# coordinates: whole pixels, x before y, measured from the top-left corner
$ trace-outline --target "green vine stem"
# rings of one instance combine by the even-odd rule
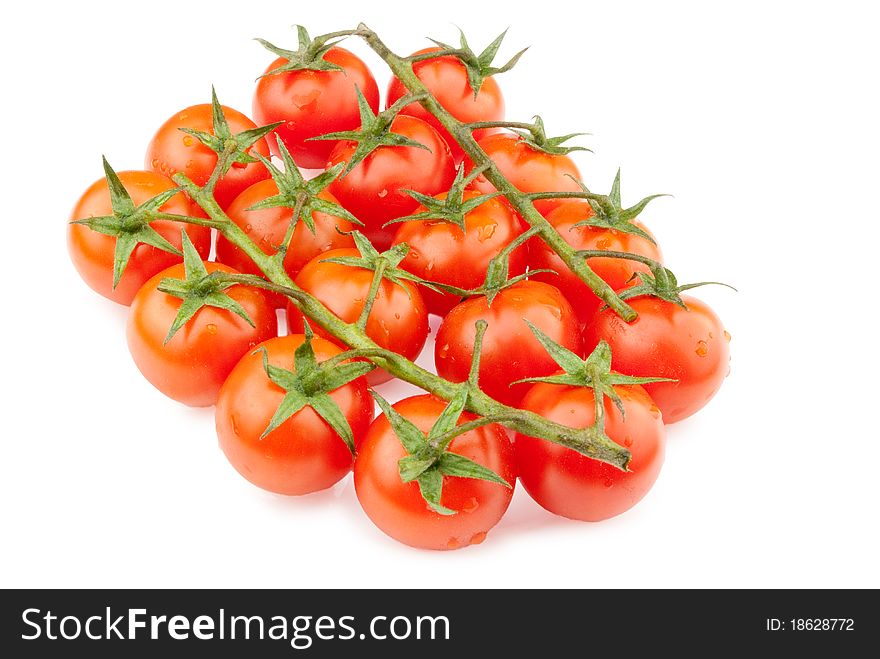
[[[227,281],[256,286],[287,296],[304,314],[354,351],[360,351],[376,364],[398,378],[415,385],[445,400],[453,399],[464,388],[468,389],[466,409],[481,417],[503,420],[503,424],[512,430],[557,443],[587,456],[626,470],[632,455],[628,450],[611,441],[600,431],[593,427],[575,429],[551,421],[531,412],[507,406],[491,398],[476,386],[475,382],[453,383],[430,372],[392,351],[384,350],[374,343],[356,323],[349,324],[341,320],[315,298],[295,285],[280,262],[264,252],[224,212],[209,191],[197,185],[184,174],[178,173],[172,178],[208,214],[215,228],[231,243],[239,247],[259,268],[269,281],[250,275],[220,275]]]
[[[636,313],[625,301],[619,298],[608,284],[598,276],[541,214],[535,208],[529,195],[520,191],[504,177],[495,164],[478,145],[472,134],[472,127],[456,119],[438,102],[413,71],[412,61],[397,55],[388,48],[375,32],[362,23],[358,27],[355,34],[363,39],[383,60],[411,94],[422,97],[419,101],[426,110],[430,112],[453,137],[465,153],[477,167],[485,167],[483,174],[492,185],[503,194],[518,213],[532,226],[539,230],[541,239],[560,256],[563,262],[587,284],[603,302],[617,313],[624,320],[631,323],[636,317]],[[509,126],[514,122],[503,122]]]

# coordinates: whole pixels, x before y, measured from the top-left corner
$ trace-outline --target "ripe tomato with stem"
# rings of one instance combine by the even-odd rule
[[[362,439],[373,418],[374,404],[362,374],[370,365],[336,361],[341,352],[337,346],[323,339],[298,333],[267,340],[246,353],[231,372],[220,390],[215,416],[220,447],[233,467],[254,485],[275,493],[287,495],[303,495],[328,488],[343,478],[352,468],[353,455],[347,443],[353,445]]]

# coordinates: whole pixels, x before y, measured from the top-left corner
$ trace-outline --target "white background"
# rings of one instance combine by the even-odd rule
[[[705,3],[555,2],[532,13],[507,2],[375,3],[163,2],[23,3],[0,23],[2,80],[3,281],[0,518],[0,586],[250,586],[259,587],[426,586],[879,587],[878,466],[880,462],[876,282],[878,153],[877,16],[869,3],[742,2],[726,10]],[[211,410],[188,410],[166,399],[142,379],[126,352],[123,309],[93,294],[78,278],[65,253],[65,223],[78,196],[100,173],[101,153],[118,169],[140,168],[146,143],[163,119],[186,105],[207,101],[213,82],[223,102],[249,113],[254,80],[271,59],[251,37],[293,46],[297,21],[316,33],[355,26],[362,18],[401,54],[425,46],[424,35],[452,41],[460,24],[476,48],[511,26],[502,56],[532,45],[516,70],[501,77],[511,119],[540,113],[554,134],[585,130],[594,153],[577,155],[589,186],[604,191],[621,164],[624,202],[667,191],[676,197],[656,201],[643,215],[681,280],[726,280],[740,289],[708,288],[699,293],[719,311],[732,335],[732,373],[718,397],[699,416],[670,428],[667,461],[657,485],[639,507],[602,524],[577,523],[548,515],[519,490],[509,513],[481,546],[445,554],[411,550],[381,535],[360,511],[349,479],[332,491],[294,500],[263,493],[236,475],[217,447]],[[383,89],[388,73],[360,44],[350,43],[375,69]]]

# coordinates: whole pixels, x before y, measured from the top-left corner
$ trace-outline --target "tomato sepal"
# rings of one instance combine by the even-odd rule
[[[352,31],[341,31],[318,36],[313,39],[309,36],[307,29],[301,25],[296,25],[298,40],[298,49],[294,51],[281,48],[261,38],[254,39],[268,51],[281,58],[286,59],[287,63],[273,69],[260,77],[279,74],[287,72],[304,70],[321,71],[343,71],[344,69],[338,65],[324,59],[324,55],[334,46],[341,42],[345,37],[351,35]]]
[[[360,88],[356,87],[361,126],[359,130],[340,131],[332,132],[309,138],[305,141],[320,141],[324,140],[357,142],[357,146],[339,177],[344,177],[371,153],[380,147],[412,147],[432,151],[428,146],[406,136],[391,132],[391,125],[394,119],[407,104],[424,99],[427,93],[407,95],[399,99],[391,106],[378,114],[374,113]]]
[[[460,228],[462,232],[466,232],[466,214],[474,210],[487,201],[503,194],[498,192],[480,194],[464,201],[464,194],[466,187],[484,172],[488,165],[476,168],[465,177],[463,164],[457,170],[455,179],[443,199],[408,189],[401,190],[420,203],[427,210],[398,218],[385,223],[383,227],[402,222],[428,220],[439,220],[450,223]]]
[[[202,307],[209,306],[227,310],[239,316],[252,327],[257,327],[242,306],[223,291],[236,284],[232,282],[224,282],[208,273],[204,264],[185,230],[181,233],[185,279],[165,278],[159,283],[158,291],[179,298],[183,301],[163,343],[167,344],[173,337]]]
[[[159,212],[159,208],[180,192],[180,188],[172,188],[161,193],[136,206],[116,173],[109,164],[106,157],[102,157],[103,167],[109,191],[113,215],[93,217],[71,221],[71,224],[81,224],[96,232],[116,238],[114,250],[113,275],[113,289],[117,286],[127,266],[131,256],[138,244],[146,244],[161,250],[179,256],[183,253],[149,225],[151,222],[167,215]],[[178,218],[186,221],[185,215]]]
[[[562,374],[521,379],[511,384],[532,383],[542,383],[589,387],[593,390],[596,407],[596,419],[593,426],[604,435],[604,396],[610,398],[624,418],[626,414],[622,400],[615,390],[613,385],[638,385],[656,382],[667,382],[675,380],[661,377],[635,377],[612,372],[612,352],[608,343],[603,340],[599,342],[591,354],[585,359],[557,343],[527,319],[523,319],[532,332],[550,356],[562,370]]]
[[[313,213],[325,213],[360,226],[364,225],[353,214],[337,203],[329,201],[319,196],[341,172],[343,165],[340,163],[306,182],[283,141],[278,139],[279,150],[284,166],[283,172],[269,159],[259,154],[255,155],[266,167],[278,189],[278,194],[270,196],[247,208],[248,211],[253,211],[281,207],[291,208],[293,212],[281,245],[277,246],[276,258],[282,262],[289,248],[297,222],[302,221],[313,235],[316,231],[313,217]]]
[[[459,420],[473,391],[479,391],[477,381],[482,342],[487,326],[483,320],[477,322],[473,357],[468,381],[460,386],[426,434],[398,412],[378,392],[370,391],[408,455],[398,460],[398,470],[402,483],[417,481],[423,498],[430,507],[440,514],[451,515],[457,512],[440,504],[444,476],[483,480],[512,488],[511,484],[492,470],[464,456],[449,452],[448,448],[454,438],[483,425],[499,422],[501,419],[484,417],[459,425]]]
[[[367,362],[353,362],[324,366],[328,362],[318,363],[312,344],[314,334],[308,323],[304,322],[305,341],[294,352],[294,370],[288,370],[270,363],[265,348],[261,348],[263,369],[271,382],[285,391],[285,395],[259,439],[263,439],[301,409],[309,405],[337,434],[354,456],[355,452],[354,436],[350,424],[336,402],[329,396],[330,392],[364,375],[376,366]]]
[[[453,56],[460,60],[465,67],[469,84],[476,98],[486,78],[509,71],[514,67],[529,47],[524,48],[518,52],[505,64],[499,67],[491,66],[506,34],[506,29],[497,37],[478,55],[472,49],[466,39],[464,32],[460,28],[460,47],[455,47],[434,39],[428,39],[442,49],[429,54],[434,57],[409,57],[410,62],[422,61],[442,56]]]
[[[400,243],[381,253],[374,247],[367,237],[355,229],[350,234],[355,241],[357,249],[360,253],[361,257],[349,256],[340,256],[323,259],[321,261],[371,270],[378,274],[378,280],[384,279],[401,286],[403,281],[416,283],[439,293],[441,285],[421,278],[403,269],[398,267],[409,251],[409,246],[405,243]],[[371,295],[366,302],[364,309],[367,314],[371,299],[375,297],[375,293],[371,289]],[[409,296],[410,290],[403,286]]]
[[[215,89],[212,85],[212,133],[180,126],[178,130],[198,139],[202,144],[216,153],[218,157],[214,170],[205,187],[209,190],[213,189],[219,179],[226,174],[234,164],[246,165],[258,162],[257,158],[248,153],[249,149],[283,123],[279,122],[260,127],[249,129],[233,134],[217,96]]]

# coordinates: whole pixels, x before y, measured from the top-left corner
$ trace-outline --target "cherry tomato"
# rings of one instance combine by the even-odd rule
[[[68,250],[75,267],[85,282],[94,290],[109,299],[128,306],[140,287],[155,274],[174,264],[182,261],[182,257],[142,243],[136,246],[115,289],[113,285],[114,258],[116,238],[93,230],[83,225],[69,224],[67,231]],[[145,171],[122,171],[117,175],[136,206],[161,193],[176,187],[171,180],[161,175]],[[181,230],[185,228],[196,249],[204,259],[209,255],[211,237],[209,228],[156,219],[150,226],[177,248],[182,249]],[[71,219],[76,220],[113,215],[107,181],[102,178],[91,185],[78,201],[71,214]],[[189,199],[181,192],[159,208],[164,212],[182,215],[192,215]]]
[[[510,133],[494,133],[479,139],[478,144],[509,181],[522,192],[578,192],[582,191],[575,179],[580,180],[580,173],[572,159],[568,155],[550,154],[534,148],[525,142],[520,136]],[[537,210],[545,215],[561,203],[561,199],[535,200],[534,205]],[[481,174],[471,185],[481,192],[493,192],[496,188]],[[467,171],[473,170],[473,164],[468,162]]]
[[[350,471],[353,461],[351,453],[343,440],[311,406],[305,406],[264,437],[262,436],[287,393],[269,379],[263,367],[261,349],[265,349],[270,364],[295,372],[294,353],[306,338],[298,334],[270,339],[244,355],[232,371],[220,390],[216,411],[216,427],[221,448],[234,468],[250,482],[264,489],[284,495],[301,495],[325,489],[339,481]],[[368,392],[364,378],[360,377],[328,393],[348,422],[356,441],[363,437],[373,417],[374,403]],[[339,353],[340,348],[316,336],[311,344],[317,360],[321,362]]]
[[[226,214],[267,254],[275,254],[284,237],[292,217],[293,210],[288,207],[276,207],[264,209],[247,210],[259,202],[278,193],[278,187],[273,179],[265,179],[244,190],[229,206]],[[340,232],[349,232],[355,228],[349,220],[315,211],[312,215],[316,232],[311,232],[301,219],[297,223],[284,259],[284,266],[291,278],[295,278],[304,265],[313,258],[331,249],[355,246],[351,236]],[[239,248],[220,235],[217,241],[217,260],[241,272],[258,275],[263,275],[250,258]],[[275,306],[284,307],[287,301],[285,296],[270,294],[270,298]],[[325,190],[318,194],[320,198],[335,203],[335,199]]]
[[[466,123],[503,120],[504,115],[504,100],[497,82],[491,77],[485,78],[476,98],[468,80],[466,66],[457,58],[450,55],[438,58],[416,62],[413,66],[413,71],[444,108],[457,119]],[[418,101],[405,106],[402,112],[426,121],[436,129],[448,144],[456,162],[462,161],[464,154],[457,143],[435,117],[418,103]],[[408,93],[404,85],[395,76],[388,87],[387,101],[388,107]],[[438,46],[417,51],[414,56],[441,50]],[[473,133],[475,139],[479,139],[490,132],[484,128]]]
[[[484,480],[444,476],[441,505],[459,512],[448,516],[437,513],[423,499],[417,482],[402,483],[397,462],[408,454],[384,414],[375,420],[359,446],[354,468],[354,482],[358,499],[365,512],[379,529],[396,540],[414,547],[440,550],[455,549],[482,542],[506,511],[514,489]],[[492,470],[513,486],[516,478],[513,449],[504,430],[496,425],[488,425],[462,434],[451,441],[449,451],[466,457]],[[420,395],[401,400],[392,407],[424,432],[428,432],[446,406],[446,402],[430,395]],[[458,425],[476,419],[474,415],[464,412]]]
[[[493,197],[465,215],[465,232],[454,224],[440,220],[422,220],[401,223],[392,244],[407,243],[411,249],[399,266],[424,279],[467,289],[479,287],[484,281],[489,261],[523,231],[521,221],[508,205]],[[444,317],[461,299],[453,295],[438,293],[422,286],[421,291],[430,312]],[[509,259],[510,276],[525,273],[527,249],[525,244],[511,252]],[[466,190],[463,197],[465,201],[480,195],[474,191]],[[446,194],[442,193],[436,197],[445,200]],[[425,210],[421,207],[415,213]]]
[[[408,282],[399,285],[383,279],[366,324],[366,334],[382,348],[392,350],[411,360],[417,357],[425,343],[429,330],[426,307],[417,286]],[[359,258],[360,254],[357,249],[335,249],[318,256],[305,265],[295,280],[297,285],[315,297],[340,319],[350,323],[358,321],[374,275],[372,270],[327,262],[323,259],[346,256]],[[303,332],[303,314],[292,304],[287,304],[288,326],[292,332]],[[365,376],[370,384],[378,384],[392,378],[385,370],[376,369]],[[337,344],[339,340],[330,335],[315,323],[310,323],[315,333]]]
[[[177,264],[159,273],[145,283],[135,297],[127,320],[127,337],[129,349],[139,370],[160,391],[171,398],[190,406],[209,406],[215,403],[221,385],[240,358],[257,344],[277,335],[277,322],[274,310],[260,289],[236,285],[224,291],[243,308],[255,325],[251,327],[244,319],[224,309],[204,305],[166,344],[165,339],[182,303],[181,299],[158,290],[159,283],[166,278],[184,279],[185,273],[183,265]],[[231,273],[236,271],[221,264],[204,263],[208,272],[220,271]]]
[[[585,347],[592,348],[603,338],[612,348],[614,369],[622,374],[672,378],[678,381],[649,383],[644,386],[662,412],[664,422],[670,424],[691,416],[705,405],[718,391],[729,370],[729,334],[724,328],[720,319],[708,305],[693,297],[681,296],[688,309],[655,297],[638,297],[627,301],[638,314],[637,320],[627,324],[609,309],[599,312],[584,331]]]
[[[503,403],[516,406],[531,385],[525,384],[509,385],[523,378],[551,375],[559,367],[548,354],[525,322],[529,321],[558,343],[578,354],[582,354],[582,344],[576,314],[557,288],[540,282],[522,281],[499,292],[489,307],[486,296],[476,296],[464,301],[452,309],[440,325],[435,342],[435,361],[438,375],[456,382],[466,381],[469,372],[473,354],[476,321],[483,318],[488,324],[483,340],[479,372],[479,384],[485,393]]]
[[[630,252],[662,262],[660,247],[640,236],[611,229],[587,226],[573,227],[577,223],[594,216],[592,208],[585,200],[572,199],[564,201],[546,216],[547,220],[560,233],[567,243],[577,250],[601,250]],[[550,269],[555,273],[537,273],[531,278],[557,286],[572,304],[582,324],[586,324],[603,304],[587,285],[567,267],[558,254],[539,239],[532,239],[529,248],[529,269]],[[630,260],[613,258],[591,258],[586,261],[594,272],[616,290],[624,287],[635,272],[650,272],[645,264]],[[644,226],[637,222],[637,226],[646,231]]]
[[[200,104],[186,108],[168,119],[158,130],[148,147],[145,159],[145,168],[169,177],[178,172],[183,172],[198,185],[203,186],[211,176],[217,161],[217,154],[195,137],[184,132],[179,128],[188,128],[213,134],[212,105]],[[234,163],[227,172],[217,183],[213,196],[224,210],[238,194],[257,181],[268,178],[270,174],[261,162],[246,164]],[[241,112],[225,106],[221,106],[231,132],[235,134],[258,127]],[[270,154],[266,139],[261,139],[250,148],[249,153],[257,153],[268,158]]]
[[[390,246],[397,226],[382,227],[388,221],[413,213],[419,204],[415,199],[402,190],[409,189],[431,196],[448,190],[455,176],[454,163],[446,143],[430,125],[414,117],[398,115],[391,124],[392,132],[413,139],[429,149],[401,146],[380,146],[343,177],[336,179],[329,187],[329,191],[338,199],[339,203],[365,224],[363,231],[380,251]],[[328,168],[350,159],[356,147],[355,142],[343,141],[336,146],[329,157]]]
[[[632,457],[628,472],[585,456],[573,450],[545,440],[517,434],[514,443],[520,480],[524,488],[539,505],[551,512],[568,518],[586,521],[599,521],[623,513],[641,500],[655,482],[664,460],[665,444],[665,431],[658,409],[640,386],[614,386],[615,390],[622,400],[626,414],[622,416],[616,406],[606,397],[604,402],[605,430],[611,440],[630,450]],[[586,428],[595,421],[595,400],[592,388],[555,385],[540,383],[533,386],[523,399],[522,407],[553,421],[575,428]]]
[[[274,130],[300,167],[311,169],[322,168],[337,142],[306,139],[332,132],[357,129],[360,125],[356,88],[360,89],[373,111],[379,111],[379,93],[376,81],[366,65],[354,54],[340,47],[333,47],[324,55],[324,59],[343,69],[327,71],[300,70],[271,74],[271,71],[288,62],[283,58],[276,59],[258,81],[253,100],[253,116],[261,126],[281,121],[286,122]],[[280,155],[274,142],[269,143],[275,155]]]

